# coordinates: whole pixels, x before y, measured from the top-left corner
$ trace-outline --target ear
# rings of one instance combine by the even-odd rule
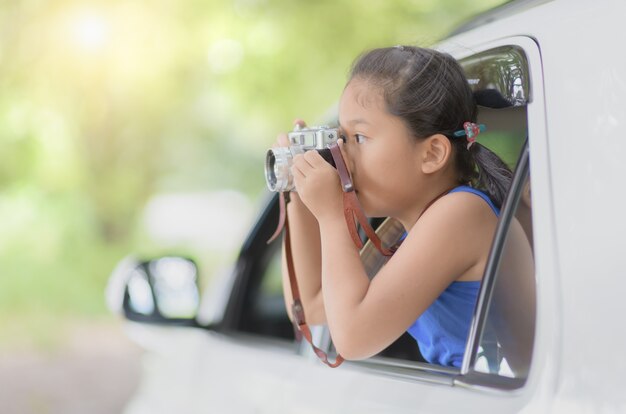
[[[421,169],[424,174],[432,174],[443,169],[447,165],[452,153],[452,145],[449,139],[445,136],[441,134],[435,134],[422,141],[421,150]]]

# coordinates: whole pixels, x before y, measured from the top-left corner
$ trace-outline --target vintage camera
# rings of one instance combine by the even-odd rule
[[[294,190],[293,176],[291,170],[293,157],[298,154],[301,154],[309,150],[317,150],[327,162],[336,168],[329,149],[329,145],[336,142],[339,136],[339,129],[325,126],[307,127],[303,128],[296,124],[294,131],[288,133],[290,147],[280,147],[269,149],[266,156],[265,169],[265,175],[268,188],[274,192],[284,192]]]

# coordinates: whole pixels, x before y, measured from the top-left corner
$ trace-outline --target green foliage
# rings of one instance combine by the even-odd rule
[[[15,316],[45,313],[52,315],[95,315],[104,313],[103,290],[109,273],[119,259],[131,251],[157,255],[165,248],[149,240],[141,223],[143,207],[152,195],[162,192],[207,191],[232,187],[256,201],[264,192],[263,165],[265,150],[272,144],[278,131],[288,130],[294,117],[315,121],[339,98],[351,61],[366,48],[403,43],[429,45],[470,15],[495,5],[502,0],[336,1],[239,0],[191,1],[106,1],[85,3],[77,0],[37,1],[19,0],[0,3],[0,264],[0,328]],[[209,253],[194,251],[182,246],[180,250],[203,258],[208,263],[218,260]]]

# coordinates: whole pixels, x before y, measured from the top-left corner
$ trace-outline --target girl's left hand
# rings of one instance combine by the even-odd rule
[[[328,219],[334,219],[338,217],[343,217],[343,196],[339,176],[336,170],[331,165],[326,162],[318,152],[314,150],[310,150],[303,154],[296,155],[293,160],[292,172],[296,189],[300,198],[311,212],[317,218],[318,222]]]

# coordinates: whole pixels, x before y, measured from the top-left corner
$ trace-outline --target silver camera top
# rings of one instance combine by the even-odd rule
[[[294,156],[304,153],[309,150],[317,150],[330,164],[334,166],[330,152],[326,147],[336,142],[339,136],[339,129],[325,126],[317,126],[305,128],[296,125],[293,131],[288,133],[289,143],[289,147],[277,147],[269,149],[266,155],[265,171],[266,181],[270,191],[276,191],[280,192],[291,191],[295,189],[294,179],[291,169]]]
[[[288,133],[290,145],[299,145],[304,147],[307,149],[316,149],[320,150],[337,141],[339,135],[339,131],[337,128],[333,128],[326,126],[315,126],[302,128],[297,123],[293,131]]]

